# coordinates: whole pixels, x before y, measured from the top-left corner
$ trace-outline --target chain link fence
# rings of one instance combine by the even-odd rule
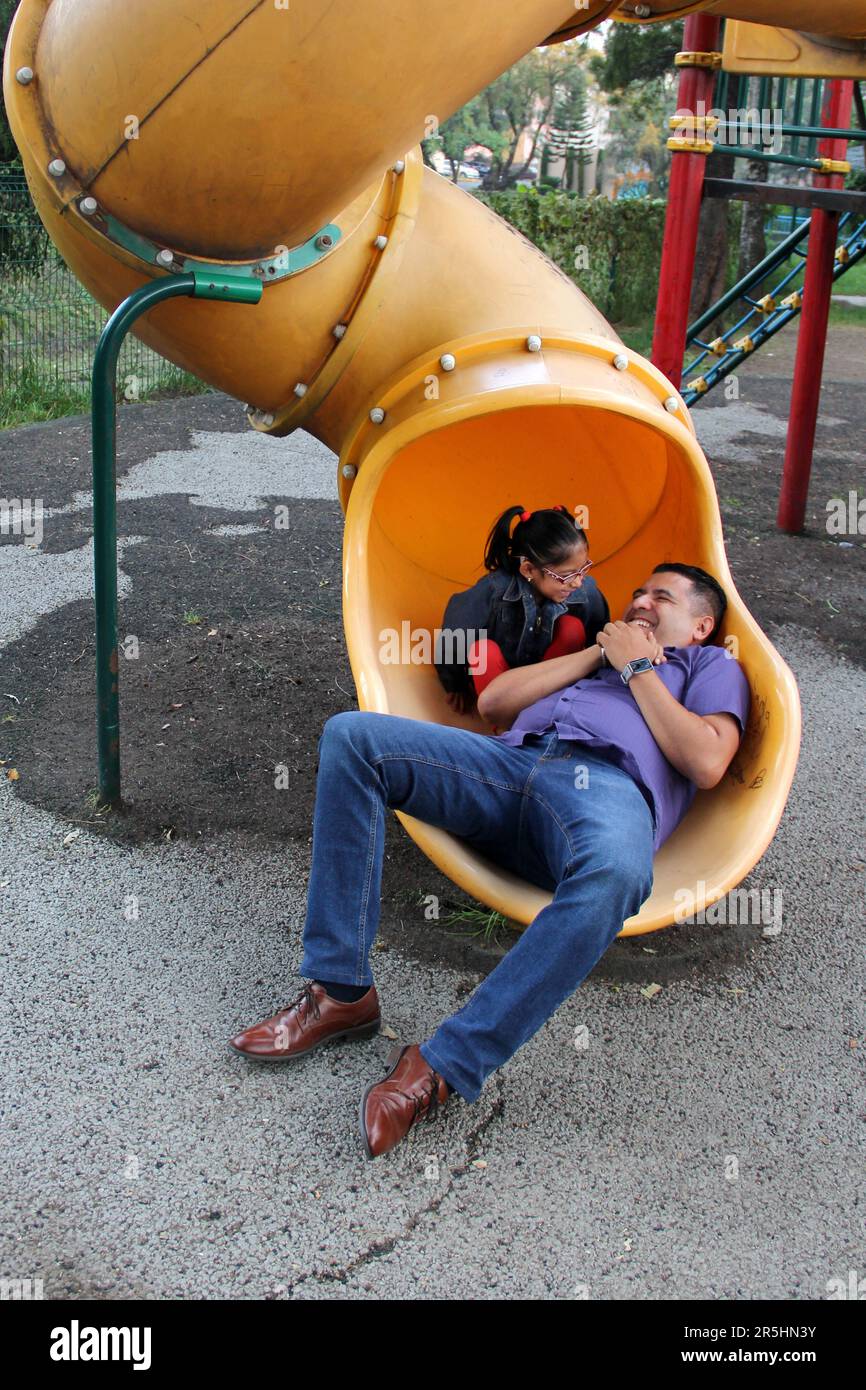
[[[7,401],[19,394],[33,394],[34,387],[47,394],[54,389],[66,394],[89,394],[92,364],[97,342],[108,315],[73,276],[52,244],[33,206],[23,173],[0,166],[0,392]],[[129,334],[124,343],[118,366],[118,395],[133,401],[155,390],[195,389],[194,379]]]

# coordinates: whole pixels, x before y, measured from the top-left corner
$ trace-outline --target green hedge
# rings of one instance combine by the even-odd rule
[[[534,187],[519,186],[505,191],[476,194],[482,201],[520,231],[571,277],[611,322],[636,323],[654,310],[658,281],[666,204],[664,199],[637,198],[615,201],[599,196],[580,198],[571,194],[552,191],[539,193]]]

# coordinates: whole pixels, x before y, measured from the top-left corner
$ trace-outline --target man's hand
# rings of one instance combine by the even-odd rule
[[[607,624],[597,637],[597,642],[604,652],[611,666],[621,672],[629,662],[647,656],[655,666],[666,661],[663,649],[649,630],[636,622],[627,623],[619,620]]]

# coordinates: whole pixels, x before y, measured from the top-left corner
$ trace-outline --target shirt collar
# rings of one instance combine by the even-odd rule
[[[522,588],[519,575],[515,574],[511,576],[511,581],[502,593],[502,599],[511,601],[521,599],[522,597]]]
[[[511,581],[501,595],[503,600],[514,601],[523,600],[525,605],[530,602],[535,604],[535,600],[529,589],[529,585],[525,580],[521,583],[521,577],[518,573],[511,576]],[[568,611],[568,604],[545,598],[544,604],[537,607],[539,612],[550,604],[555,618]]]

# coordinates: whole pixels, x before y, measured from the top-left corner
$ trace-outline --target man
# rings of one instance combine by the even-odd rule
[[[696,566],[660,564],[634,594],[622,621],[607,623],[590,649],[501,673],[479,696],[479,713],[505,731],[493,736],[375,712],[347,711],[327,720],[320,740],[311,872],[300,974],[310,978],[294,1003],[233,1038],[230,1045],[248,1057],[281,1062],[306,1055],[331,1038],[363,1038],[378,1032],[381,1014],[368,960],[378,926],[386,807],[447,829],[502,866],[552,892],[554,896],[464,1006],[441,1024],[427,1041],[396,1046],[383,1079],[367,1087],[360,1105],[360,1132],[369,1159],[392,1149],[421,1119],[431,1119],[453,1090],[475,1102],[488,1075],[506,1062],[574,991],[651,892],[653,853],[682,819],[697,789],[718,784],[734,756],[748,718],[749,692],[745,674],[724,648],[709,645],[723,619],[727,600],[716,580]]]

